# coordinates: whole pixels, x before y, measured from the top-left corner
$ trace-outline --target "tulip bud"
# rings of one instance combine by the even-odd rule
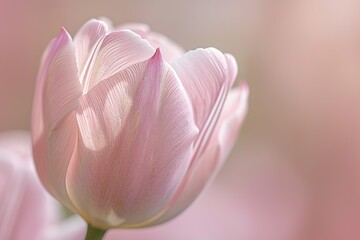
[[[177,215],[191,203],[222,164],[235,142],[239,128],[246,113],[248,89],[245,83],[231,90],[237,74],[237,65],[234,57],[212,48],[194,50],[184,54],[180,48],[165,37],[151,32],[143,25],[128,25],[113,29],[106,21],[91,20],[82,27],[73,40],[64,28],[49,45],[43,58],[37,83],[33,108],[32,127],[33,148],[36,166],[41,179],[48,191],[67,207],[81,215],[90,224],[101,229],[142,227],[161,223]]]

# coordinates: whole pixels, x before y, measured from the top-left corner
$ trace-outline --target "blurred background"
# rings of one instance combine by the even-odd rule
[[[238,80],[246,80],[250,86],[249,113],[244,124],[237,144],[232,154],[214,182],[184,214],[167,226],[175,232],[181,229],[182,239],[311,240],[360,239],[360,0],[221,0],[174,1],[160,0],[147,1],[143,0],[105,0],[101,1],[77,0],[52,1],[46,0],[0,0],[0,130],[21,129],[29,130],[34,86],[41,56],[48,42],[57,35],[62,25],[73,35],[89,18],[103,16],[110,18],[115,25],[130,22],[142,22],[148,24],[154,31],[161,32],[188,50],[200,47],[214,46],[225,52],[231,53],[237,58],[240,70]]]

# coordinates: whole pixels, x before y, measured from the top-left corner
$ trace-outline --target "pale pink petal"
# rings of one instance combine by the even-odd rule
[[[229,71],[233,72],[235,67],[237,70],[236,62],[228,61],[228,58],[218,50],[213,48],[206,49],[198,49],[187,53],[175,61],[172,65],[183,84],[191,100],[197,126],[201,129],[204,125],[221,95],[228,92],[234,80],[234,76],[232,73],[230,78],[229,75]]]
[[[139,225],[159,212],[164,204],[168,201],[183,178],[189,165],[192,151],[192,143],[197,133],[197,129],[194,123],[190,102],[181,83],[170,66],[163,61],[158,50],[155,55],[149,60],[132,66],[101,82],[82,98],[81,107],[77,113],[77,117],[80,130],[78,160],[71,163],[67,178],[67,184],[70,197],[83,214],[83,217],[98,227],[118,226],[135,227],[135,223]]]
[[[228,68],[227,69],[229,84],[231,86],[233,85],[236,79],[238,72],[238,67],[236,59],[230,54],[225,54],[224,53]]]
[[[203,188],[209,177],[213,174],[220,156],[220,150],[216,139],[219,134],[217,128],[223,121],[222,116],[224,113],[223,108],[225,103],[228,91],[233,83],[237,73],[237,67],[235,59],[229,55],[225,55],[213,48],[207,49],[199,49],[190,52],[173,63],[174,68],[183,83],[192,102],[193,110],[195,114],[195,120],[200,130],[200,132],[194,144],[194,150],[191,163],[183,182],[174,195],[168,205],[163,211],[163,215],[153,222],[154,225],[165,221],[173,217],[183,210],[193,201]]]
[[[169,211],[154,223],[155,224],[167,221],[177,215],[190,205],[220,168],[222,164],[230,152],[236,141],[239,130],[247,111],[248,86],[244,83],[241,83],[241,86],[234,89],[230,92],[226,101],[223,111],[207,146],[203,153],[199,158],[195,165],[192,166],[186,176],[182,186],[178,191],[173,201],[168,207]]]
[[[73,43],[70,36],[65,29],[62,29],[60,34],[55,41],[53,50],[44,62],[41,70],[38,82],[43,84],[42,92],[41,90],[34,95],[42,95],[43,99],[37,103],[43,107],[44,111],[44,117],[46,117],[46,121],[51,129],[56,127],[59,122],[63,120],[64,117],[78,106],[78,99],[81,95],[82,91],[78,80],[75,56],[75,51]]]
[[[66,187],[66,176],[70,162],[76,159],[76,149],[77,141],[78,129],[75,112],[71,112],[61,123],[58,124],[57,128],[53,129],[49,135],[46,142],[47,146],[47,170],[49,175],[49,179],[52,188],[47,190],[52,194],[63,204],[71,210],[75,211],[74,207],[69,198]],[[36,143],[34,146],[34,156],[44,154],[39,152],[43,150],[43,146],[38,146]],[[37,167],[38,171],[41,177],[41,173],[38,166]]]
[[[226,101],[222,115],[214,133],[212,142],[216,142],[216,137],[218,142],[220,150],[220,157],[219,162],[221,167],[223,161],[227,158],[237,140],[239,130],[245,117],[247,113],[248,103],[249,88],[245,82],[241,82],[239,87],[231,90]]]
[[[190,173],[192,168],[197,164],[208,145],[214,130],[219,121],[220,116],[227,97],[228,92],[235,79],[237,72],[237,65],[235,59],[229,55],[225,55],[213,48],[199,49],[188,53],[173,63],[174,68],[183,84],[191,100],[196,124],[201,131],[194,143],[194,151],[191,164],[189,170]]]
[[[71,204],[67,196],[65,186],[65,173],[72,154],[77,134],[76,121],[72,112],[79,104],[78,99],[82,93],[81,87],[78,80],[74,46],[70,36],[63,28],[60,35],[51,42],[46,52],[41,66],[36,88],[33,106],[32,125],[32,136],[34,160],[40,177],[48,191],[62,200],[65,205],[71,208]]]
[[[77,61],[78,76],[80,77],[87,60],[95,44],[103,35],[107,33],[108,27],[106,23],[100,20],[92,19],[85,23],[76,35],[74,39],[76,59]]]
[[[140,36],[148,41],[152,47],[156,49],[159,48],[161,51],[163,57],[167,62],[171,63],[173,62],[182,55],[184,54],[184,50],[178,45],[165,36],[159,33],[150,31],[150,29],[147,25],[143,24],[131,23],[133,24],[127,24],[121,25],[117,28],[122,29],[129,29],[140,35]]]
[[[108,78],[118,72],[134,64],[148,59],[153,55],[155,51],[146,40],[142,40],[140,36],[128,30],[121,30],[109,33],[98,40],[87,62],[87,64],[80,77],[80,81],[82,84],[84,93],[87,93],[90,89],[103,80]]]

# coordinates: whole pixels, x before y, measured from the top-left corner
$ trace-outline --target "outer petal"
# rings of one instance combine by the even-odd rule
[[[87,93],[90,89],[103,80],[108,78],[118,72],[134,64],[148,59],[153,55],[155,51],[149,44],[149,43],[136,34],[128,30],[121,30],[106,34],[101,38],[98,41],[92,52],[80,77],[80,81],[82,84],[84,93]]]
[[[85,23],[76,35],[74,39],[76,59],[77,60],[78,76],[80,76],[83,70],[85,64],[95,44],[103,35],[107,33],[109,27],[104,21],[92,19]]]
[[[77,116],[80,130],[78,160],[71,163],[67,178],[69,194],[72,200],[83,213],[89,213],[82,215],[91,223],[96,226],[105,228],[111,226],[135,227],[157,214],[168,201],[183,178],[189,165],[192,149],[192,142],[197,132],[193,119],[190,103],[180,82],[170,66],[165,63],[158,52],[149,60],[132,66],[116,74],[99,84],[83,97]]]
[[[206,123],[206,121],[214,108],[218,99],[227,94],[227,92],[230,88],[235,78],[232,73],[231,79],[229,76],[229,68],[233,72],[233,68],[237,69],[236,63],[228,66],[227,58],[219,50],[212,48],[206,49],[198,49],[187,53],[172,64],[184,86],[191,100],[197,126],[201,129]]]
[[[178,45],[169,39],[165,36],[156,32],[152,32],[148,26],[143,24],[139,24],[133,23],[135,24],[127,24],[121,25],[117,28],[122,29],[129,29],[140,35],[140,36],[148,41],[149,41],[150,45],[154,47],[155,49],[159,48],[161,50],[163,58],[168,62],[171,63],[184,54],[184,50]]]
[[[75,116],[72,112],[79,104],[78,99],[82,93],[81,87],[78,80],[74,46],[70,37],[66,30],[62,29],[60,35],[51,42],[46,52],[41,66],[36,88],[33,106],[32,125],[32,134],[34,158],[40,178],[47,189],[68,207],[72,208],[65,189],[65,174],[75,146],[77,133],[77,128]]]
[[[204,186],[216,165],[216,162],[220,155],[218,148],[211,147],[214,143],[213,138],[218,136],[217,127],[222,121],[223,109],[228,91],[235,79],[237,72],[237,67],[235,59],[230,55],[225,55],[213,48],[207,49],[199,49],[190,52],[173,63],[174,69],[178,74],[187,91],[192,103],[193,110],[195,114],[195,122],[200,129],[200,133],[194,143],[194,150],[190,166],[184,180],[168,204],[157,217],[152,224],[163,222],[179,213],[190,204]],[[195,176],[195,172],[199,173],[196,177],[203,181],[193,181],[191,176]],[[206,160],[206,164],[202,163]]]
[[[227,157],[231,151],[237,140],[239,130],[245,117],[247,113],[248,107],[248,102],[249,90],[248,86],[245,82],[241,82],[240,86],[230,91],[229,95],[225,104],[224,109],[219,122],[213,135],[211,143],[216,144],[217,140],[220,150],[220,166]],[[209,145],[209,148],[213,147]]]
[[[219,169],[230,152],[236,141],[238,132],[245,116],[247,111],[248,86],[243,82],[240,87],[233,89],[230,93],[226,101],[223,111],[212,135],[209,143],[203,154],[199,158],[195,165],[190,169],[184,181],[182,186],[178,191],[176,196],[168,207],[169,211],[155,222],[153,224],[158,224],[166,221],[177,215],[190,205],[206,185]]]
[[[37,178],[31,159],[30,140],[30,136],[19,132],[0,134],[0,214],[1,218],[0,225],[0,235],[2,240],[21,240],[25,239],[32,240],[38,240],[40,235],[44,228],[49,224],[52,219],[51,204],[50,197],[43,188]]]
[[[212,47],[207,49],[199,49],[190,52],[176,61],[173,65],[175,70],[178,74],[187,91],[188,95],[191,100],[194,113],[195,121],[200,131],[198,136],[194,143],[194,151],[191,164],[189,168],[189,173],[197,163],[206,150],[214,130],[218,122],[229,90],[235,79],[237,72],[237,65],[235,59],[230,55],[225,55]]]

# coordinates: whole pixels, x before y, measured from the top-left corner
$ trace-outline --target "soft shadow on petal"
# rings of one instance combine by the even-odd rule
[[[117,73],[91,89],[81,100],[81,106],[77,113],[77,118],[80,130],[78,161],[71,162],[67,178],[67,184],[71,200],[91,216],[83,216],[94,225],[99,227],[108,226],[118,227],[119,226],[132,227],[154,216],[168,201],[184,176],[189,165],[192,151],[192,143],[197,133],[197,129],[194,122],[190,102],[181,83],[170,66],[163,61],[158,50],[152,58],[144,62],[137,64]]]

